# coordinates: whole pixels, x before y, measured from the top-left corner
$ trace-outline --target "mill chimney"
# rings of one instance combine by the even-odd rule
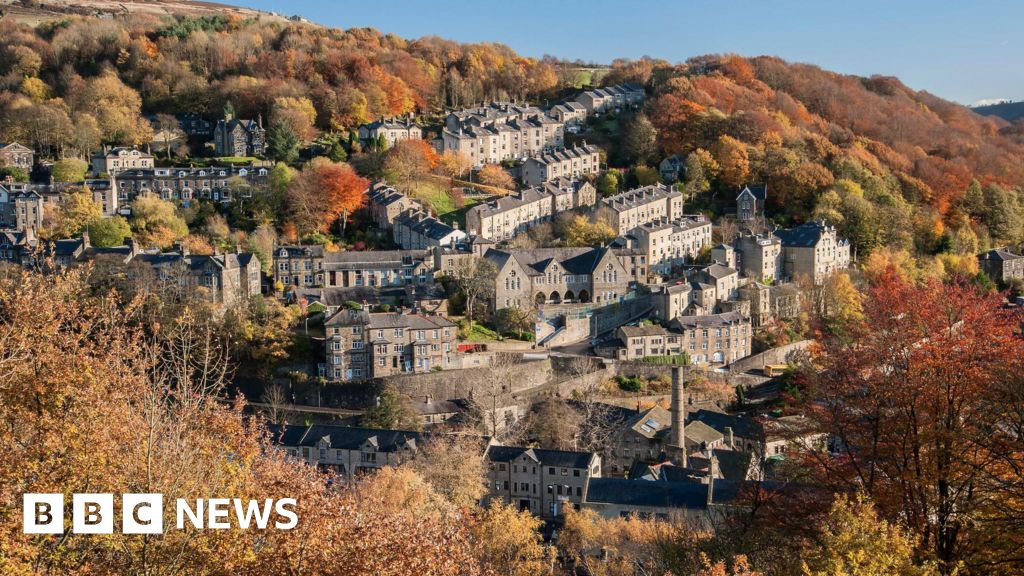
[[[683,370],[682,366],[672,366],[671,418],[671,441],[670,446],[679,452],[680,467],[687,467],[687,462],[685,442],[685,417],[686,409]]]

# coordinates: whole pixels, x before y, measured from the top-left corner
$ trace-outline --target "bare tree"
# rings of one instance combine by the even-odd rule
[[[172,390],[179,401],[185,405],[200,404],[218,394],[228,382],[231,372],[228,360],[230,356],[228,344],[209,317],[201,317],[190,308],[186,308],[171,328],[159,338],[157,377]]]
[[[486,299],[494,294],[497,271],[495,264],[489,260],[482,258],[465,258],[459,260],[453,269],[452,276],[456,284],[465,297],[466,309],[466,318],[472,323],[474,316],[474,309],[480,299]]]
[[[261,401],[266,405],[265,409],[269,422],[276,424],[286,423],[288,411],[283,408],[289,404],[288,399],[283,387],[278,384],[272,384],[265,389],[261,397]]]

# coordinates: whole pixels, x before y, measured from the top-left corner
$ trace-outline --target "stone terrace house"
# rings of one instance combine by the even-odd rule
[[[611,248],[549,248],[532,250],[489,250],[485,257],[493,262],[497,268],[494,309],[498,310],[511,307],[527,309],[537,305],[571,303],[588,303],[611,304],[627,294],[632,277]]]
[[[661,326],[657,325],[643,326],[620,326],[616,333],[623,346],[619,351],[618,360],[635,360],[651,356],[663,356],[676,355],[682,353],[681,338],[679,334],[670,332]]]
[[[0,144],[0,166],[10,168],[20,168],[30,173],[34,165],[34,150],[16,142],[11,143]]]
[[[401,374],[426,373],[435,368],[452,368],[451,355],[457,351],[457,329],[454,323],[443,317],[400,313],[370,313],[342,308],[325,321],[326,339],[326,362],[320,366],[320,376],[335,381],[355,381]]]
[[[372,218],[376,225],[383,230],[391,230],[395,219],[400,215],[410,210],[424,210],[423,205],[419,201],[408,196],[383,182],[373,182],[368,190],[369,208]]]
[[[387,143],[388,147],[393,147],[396,143],[406,140],[417,140],[422,139],[422,128],[414,122],[411,115],[405,118],[387,118],[382,117],[373,122],[363,124],[358,127],[358,137],[364,144],[371,144],[383,137]]]
[[[757,282],[750,282],[739,289],[741,299],[749,301],[750,305],[749,313],[751,320],[752,327],[758,328],[767,324],[774,319],[789,319],[797,317],[800,312],[800,290],[792,284],[774,284],[770,285]]]
[[[98,248],[91,245],[88,232],[84,232],[81,238],[58,240],[52,243],[49,250],[58,266],[66,267],[98,260],[121,267],[129,281],[150,286],[154,290],[166,295],[176,294],[181,296],[203,290],[209,300],[226,307],[235,305],[261,293],[261,266],[258,258],[252,253],[236,253],[205,255],[192,254],[178,242],[170,252],[148,251],[140,250],[130,239],[124,246],[108,248]]]
[[[575,101],[581,104],[586,110],[589,115],[605,113],[612,110],[623,108],[627,106],[638,106],[643,103],[645,94],[643,88],[636,84],[624,84],[609,87],[599,88],[584,91],[576,96]]]
[[[635,228],[628,234],[636,240],[636,247],[644,253],[652,274],[669,274],[673,267],[690,261],[700,255],[703,250],[711,245],[712,227],[710,220],[703,216],[691,216],[674,221],[662,220],[647,222]]]
[[[291,286],[303,288],[324,286],[324,247],[320,245],[300,245],[296,246],[279,246],[274,249],[273,279],[285,286]]]
[[[213,130],[215,153],[220,156],[246,157],[251,156],[262,156],[266,149],[266,132],[262,124],[261,115],[256,121],[229,117],[219,120]]]
[[[1005,286],[1012,280],[1019,280],[1024,279],[1024,256],[1013,253],[1005,248],[997,248],[978,255],[979,268],[996,284]]]
[[[266,167],[238,166],[204,167],[179,166],[142,169],[130,169],[116,173],[114,180],[119,203],[126,203],[143,194],[154,194],[165,200],[179,200],[186,204],[195,199],[205,199],[222,202],[229,202],[237,195],[243,198],[251,196],[251,188],[261,188],[266,186],[269,173]]]
[[[821,285],[829,275],[836,271],[848,268],[851,261],[851,247],[848,241],[839,238],[835,227],[827,225],[824,221],[812,221],[788,230],[778,230],[774,233],[780,239],[783,250],[783,261],[786,277],[793,279],[804,277],[811,279],[816,285]]]
[[[392,224],[392,234],[394,242],[406,250],[421,250],[435,247],[452,246],[462,242],[466,239],[467,235],[455,226],[447,224],[424,210],[414,208],[404,212],[395,218]]]
[[[132,169],[154,169],[154,158],[152,154],[134,148],[122,147],[117,147],[96,153],[92,156],[91,167],[92,172],[97,175],[106,174]]]
[[[605,468],[609,475],[621,476],[631,470],[636,462],[652,463],[663,462],[673,457],[678,458],[680,454],[671,447],[673,421],[671,411],[659,405],[644,410],[634,412],[614,433],[610,439],[610,448]],[[725,436],[703,423],[692,420],[686,423],[683,441],[688,455],[708,449],[733,449],[726,441]],[[688,416],[699,409],[683,401],[683,409]]]
[[[576,126],[580,126],[586,122],[587,110],[583,105],[575,101],[568,101],[554,106],[548,111],[549,115],[565,124],[567,128]]]
[[[659,183],[624,192],[601,200],[601,208],[608,210],[610,223],[617,234],[624,235],[645,224],[665,221],[674,222],[683,217],[683,196],[674,186],[667,186]]]
[[[433,256],[424,250],[387,250],[385,251],[355,251],[329,252],[324,254],[324,285],[329,288],[372,287],[394,287],[426,284],[434,280]]]
[[[690,481],[652,481],[643,479],[599,478],[591,482],[582,508],[592,510],[605,519],[626,518],[632,516],[644,519],[683,521],[693,526],[704,528],[712,528],[721,523],[721,516],[738,507],[744,486],[754,486],[741,481],[725,480],[714,480],[706,483]]]
[[[32,260],[32,252],[38,247],[38,241],[34,229],[30,229],[22,231],[10,230],[0,230],[0,262],[7,262],[20,265],[29,265]]]
[[[730,264],[745,276],[756,281],[777,281],[783,279],[784,267],[782,243],[780,239],[772,234],[760,234],[756,235],[744,234],[735,240],[733,246],[735,257],[735,262]]]
[[[597,174],[600,170],[600,153],[599,148],[583,143],[570,149],[561,149],[528,158],[522,166],[522,182],[528,186],[536,186],[542,183],[558,178],[569,178],[573,179],[592,174]]]
[[[290,426],[268,425],[272,441],[290,457],[327,471],[332,471],[350,480],[360,474],[369,473],[388,466],[395,467],[411,459],[426,437],[419,432],[399,430],[356,428],[333,425],[316,424],[309,426]]]
[[[564,144],[564,123],[549,115],[539,108],[523,104],[503,102],[492,103],[451,113],[446,116],[444,128],[439,139],[434,142],[439,152],[449,151],[461,153],[470,159],[475,166],[538,155],[544,152],[562,148]]]
[[[674,318],[668,326],[672,331],[681,334],[683,350],[688,353],[693,364],[727,365],[751,354],[752,335],[750,319],[737,312],[725,312],[727,313],[695,316],[681,316]]]
[[[539,223],[551,221],[556,214],[572,210],[592,207],[596,202],[596,189],[588,182],[560,178],[553,181],[524,190],[516,194],[502,197],[489,202],[478,204],[469,209],[466,214],[466,228],[470,235],[478,235],[494,240],[504,240],[526,231]]]
[[[578,507],[583,502],[589,481],[601,477],[601,460],[597,454],[589,452],[577,452],[501,446],[490,446],[486,452],[488,483],[488,501],[497,500],[545,518],[555,518],[561,516],[568,505]]]

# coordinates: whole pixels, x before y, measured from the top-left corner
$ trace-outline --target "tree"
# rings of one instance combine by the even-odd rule
[[[384,172],[389,181],[406,186],[422,178],[438,166],[440,159],[430,144],[423,140],[415,139],[400,141],[386,153],[384,163]]]
[[[495,164],[487,164],[480,169],[477,174],[477,178],[480,183],[489,186],[506,189],[511,189],[515,185],[511,175],[499,165]]]
[[[1020,530],[1003,525],[996,541],[976,541],[980,527],[973,515],[1004,491],[982,480],[988,473],[988,441],[1003,425],[987,408],[996,404],[1005,379],[1007,358],[1020,358],[1022,343],[1013,333],[1019,320],[1015,312],[1001,308],[998,296],[979,292],[971,284],[925,279],[915,283],[890,267],[876,278],[864,304],[864,320],[848,326],[843,338],[824,338],[822,356],[815,362],[817,370],[808,375],[807,412],[818,429],[831,431],[841,452],[836,458],[811,449],[803,457],[821,483],[839,490],[863,489],[873,499],[885,520],[901,519],[913,534],[918,556],[934,559],[941,574],[955,573],[960,563],[987,562],[992,556],[985,552],[999,541],[1021,540]]]
[[[539,531],[544,522],[527,510],[523,512],[512,505],[506,505],[500,502],[494,502],[479,514],[471,530],[471,534],[478,545],[478,553],[482,563],[492,567],[496,573],[508,576],[532,576],[544,573],[548,568],[548,556]]]
[[[717,176],[719,169],[718,163],[708,150],[698,149],[687,155],[684,165],[685,176],[684,181],[684,203],[705,193],[711,188],[711,183]]]
[[[821,305],[819,311],[823,319],[830,328],[838,334],[842,334],[847,326],[861,322],[863,318],[863,296],[853,284],[848,273],[843,271],[836,271],[826,279],[822,288]]]
[[[892,525],[879,517],[869,498],[860,493],[851,498],[841,495],[836,498],[821,530],[820,543],[810,551],[804,563],[803,571],[806,576],[911,576],[930,574],[931,570],[916,567],[913,562],[914,544],[910,534],[897,525]]]
[[[722,135],[715,143],[712,152],[714,158],[719,167],[719,179],[726,185],[732,188],[738,188],[746,182],[750,171],[750,163],[746,147],[744,143],[728,135]]]
[[[409,464],[436,492],[448,500],[454,506],[461,509],[472,509],[487,493],[485,464],[483,456],[485,448],[480,437],[460,434],[433,435],[418,449],[414,458]]]
[[[133,202],[130,223],[137,239],[144,245],[155,245],[162,248],[167,248],[175,241],[183,238],[189,234],[188,226],[178,213],[174,204],[153,195],[142,195]]]
[[[267,133],[267,153],[268,157],[279,162],[291,163],[296,161],[299,156],[299,152],[298,147],[299,141],[293,130],[286,123],[278,121],[272,124]]]
[[[174,133],[179,131],[179,122],[173,114],[159,113],[156,116],[156,126],[163,138],[163,142],[167,159],[170,159],[172,151],[171,142],[171,138]]]
[[[567,246],[581,247],[586,246],[599,246],[605,244],[615,237],[614,231],[602,218],[592,221],[585,216],[578,215],[567,215],[558,221],[562,230],[560,235]]]
[[[529,437],[545,448],[557,450],[577,450],[581,424],[580,415],[564,400],[551,396],[535,405],[526,422],[526,430]]]
[[[87,226],[91,245],[98,247],[108,247],[124,245],[126,239],[132,236],[131,228],[128,222],[123,216],[116,215],[110,217],[95,219],[89,222]]]
[[[636,113],[626,124],[623,130],[622,140],[623,152],[630,163],[645,163],[653,158],[657,150],[657,131],[644,113]]]
[[[494,263],[484,258],[465,258],[458,261],[452,272],[452,278],[456,286],[465,298],[466,308],[466,317],[469,322],[473,322],[475,310],[479,301],[493,296],[495,288],[497,269]]]
[[[373,407],[362,416],[361,424],[366,427],[386,429],[415,430],[422,430],[422,420],[411,404],[410,398],[399,391],[392,385],[386,385],[380,392]]]
[[[86,230],[89,224],[102,218],[102,208],[93,198],[91,193],[84,189],[75,188],[63,195],[61,201],[52,212],[52,218],[50,222],[44,222],[43,236],[54,239],[79,237]]]
[[[263,270],[272,270],[273,264],[273,250],[277,243],[277,235],[272,225],[268,223],[261,223],[253,233],[248,236],[246,242],[247,248],[259,258]]]
[[[304,235],[314,231],[327,233],[338,220],[346,213],[351,214],[365,203],[369,181],[357,175],[350,165],[333,163],[324,158],[317,158],[307,164],[299,174],[288,185],[287,202],[291,219]]]
[[[308,142],[316,138],[317,132],[315,127],[316,115],[316,110],[311,100],[304,97],[277,97],[273,103],[271,113],[272,126],[279,125],[285,126],[297,141]]]
[[[496,313],[494,321],[498,331],[504,334],[515,334],[522,340],[524,333],[532,333],[535,327],[536,317],[532,310],[528,310],[516,307],[508,307],[500,310]]]
[[[634,167],[633,170],[633,174],[640,186],[648,186],[656,184],[660,181],[660,172],[656,169],[642,164]]]
[[[440,172],[451,179],[460,178],[464,176],[472,167],[472,160],[466,155],[457,151],[446,150],[440,156],[438,160],[438,167]]]
[[[619,192],[619,178],[617,172],[610,171],[606,171],[597,179],[596,186],[597,191],[604,197],[613,196]]]

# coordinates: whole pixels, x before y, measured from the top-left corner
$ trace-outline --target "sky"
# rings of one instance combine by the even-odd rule
[[[500,42],[527,56],[539,57],[548,54],[567,59],[609,63],[614,59],[649,56],[679,63],[694,55],[730,52],[747,56],[774,55],[790,61],[811,63],[832,71],[861,75],[894,75],[909,85],[967,105],[984,99],[1024,100],[1024,42],[1020,32],[1024,16],[1024,1],[1004,0],[684,0],[668,1],[592,0],[588,2],[517,0],[337,0],[228,0],[233,4],[290,15],[298,14],[320,24],[341,28],[368,27],[410,38],[434,35],[462,42]]]

